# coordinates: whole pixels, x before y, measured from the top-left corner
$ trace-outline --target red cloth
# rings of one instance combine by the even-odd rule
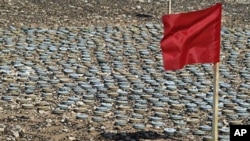
[[[164,25],[164,36],[161,41],[161,46],[164,66],[165,70],[175,70],[182,69],[186,65],[190,64],[203,63],[216,63],[220,61],[220,41],[221,19],[222,4],[218,3],[217,4],[206,9],[187,13],[165,15],[161,18]]]

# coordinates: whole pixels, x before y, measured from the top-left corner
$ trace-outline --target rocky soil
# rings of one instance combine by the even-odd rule
[[[70,69],[63,70],[63,67],[67,68],[70,61],[83,65],[81,69],[88,71],[92,67],[102,68],[98,64],[98,58],[90,63],[86,57],[83,62],[76,57],[82,57],[88,53],[92,56],[98,56],[95,52],[102,53],[99,57],[107,57],[107,62],[111,66],[134,66],[121,69],[112,68],[112,75],[118,77],[122,75],[133,80],[132,75],[128,70],[133,69],[134,73],[138,72],[147,75],[149,71],[157,71],[151,78],[158,78],[163,75],[166,79],[173,77],[183,78],[190,87],[189,92],[194,91],[191,86],[197,84],[186,80],[195,75],[194,81],[203,76],[207,79],[211,79],[211,71],[205,66],[199,66],[195,68],[205,73],[201,74],[191,69],[167,74],[161,70],[162,66],[160,62],[161,54],[158,49],[160,38],[162,34],[160,17],[168,11],[168,3],[164,0],[0,0],[0,46],[1,50],[0,61],[1,65],[0,102],[0,141],[72,141],[76,140],[81,141],[85,140],[94,141],[108,140],[145,141],[153,140],[158,141],[200,141],[205,135],[194,135],[201,124],[211,125],[211,106],[206,112],[206,107],[198,113],[191,113],[184,107],[177,107],[174,103],[180,100],[188,100],[198,104],[193,98],[203,101],[212,99],[202,99],[203,94],[197,96],[195,92],[189,98],[186,94],[174,95],[163,93],[163,97],[170,97],[168,104],[164,105],[164,111],[168,116],[163,119],[166,127],[175,128],[173,120],[170,114],[179,114],[185,117],[191,131],[184,135],[168,135],[163,132],[163,127],[155,127],[145,121],[145,130],[134,129],[131,122],[124,126],[118,126],[114,123],[118,117],[114,111],[124,109],[130,117],[135,110],[135,101],[129,100],[129,109],[113,104],[113,110],[102,115],[106,122],[95,122],[91,117],[96,116],[94,110],[101,105],[102,99],[95,98],[93,106],[86,102],[81,95],[79,103],[70,104],[69,109],[63,110],[57,107],[65,108],[65,104],[58,105],[66,101],[68,97],[80,96],[72,92],[70,95],[59,97],[57,93],[62,86],[57,84],[53,87],[37,86],[36,78],[50,82],[58,78],[62,83],[69,81],[81,85],[83,81],[90,82],[89,71],[84,78],[76,80],[72,78]],[[249,42],[250,4],[246,2],[234,2],[227,0],[221,0],[223,4],[223,16],[222,65],[221,86],[223,90],[220,94],[222,102],[228,103],[228,107],[224,107],[220,121],[221,125],[227,127],[230,122],[249,124],[249,118],[241,112],[250,113],[249,103],[250,99],[247,90],[249,86]],[[217,0],[172,0],[172,13],[183,12],[204,8],[221,1]],[[153,106],[153,98],[150,105],[145,120],[151,119],[157,110],[163,110]],[[50,72],[54,70],[53,66],[60,68],[54,75],[40,76],[45,72]],[[33,74],[29,76],[23,72],[22,65],[33,70]],[[205,91],[209,91],[206,96],[211,96],[211,83],[205,82]],[[77,119],[78,113],[85,113],[79,118],[84,118],[83,115],[90,115],[87,119]],[[50,94],[50,88],[54,90],[52,97],[46,98],[42,94]],[[35,84],[35,93],[31,94],[26,88],[30,88]],[[143,70],[144,64],[136,61],[142,61],[152,68]],[[13,70],[19,71],[20,75],[6,74]],[[139,79],[150,87],[150,83],[144,81],[145,75]],[[139,97],[145,100],[152,93]],[[147,59],[147,52],[150,60],[158,61],[153,64]],[[135,62],[125,62],[134,57]],[[123,46],[134,47],[130,50],[122,47]],[[97,74],[98,78],[104,77],[101,73]],[[234,117],[235,113],[239,114],[239,119]],[[188,121],[189,116],[195,119]],[[136,95],[128,94],[129,98]],[[90,48],[85,49],[86,43]],[[120,57],[127,53],[125,58]],[[159,95],[154,95],[159,100]],[[221,132],[228,134],[223,129]],[[179,127],[177,131],[183,131]],[[20,91],[16,92],[17,86]],[[78,48],[74,48],[77,43]],[[120,60],[122,65],[118,65]],[[185,86],[175,86],[181,88]]]
[[[168,2],[165,0],[59,0],[0,0],[0,27],[6,27],[11,25],[16,27],[29,26],[35,27],[68,26],[79,26],[102,25],[107,25],[114,24],[118,25],[139,24],[150,22],[154,22],[161,23],[161,15],[168,13]],[[232,2],[229,0],[222,0],[223,6],[223,12],[224,26],[230,27],[239,26],[245,27],[249,25],[250,17],[249,2],[242,3],[236,2]],[[217,2],[222,2],[218,0],[203,0],[195,1],[177,0],[179,1],[172,0],[172,13],[181,12],[186,12],[191,10],[195,10],[207,7]]]

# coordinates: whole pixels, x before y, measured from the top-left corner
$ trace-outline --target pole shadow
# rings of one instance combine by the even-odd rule
[[[137,132],[123,132],[119,133],[109,132],[104,132],[99,135],[101,135],[103,139],[110,141],[132,141],[149,140],[155,140],[159,139],[175,141],[181,141],[180,139],[176,139],[173,137],[168,136],[164,134],[160,134],[156,132],[152,131],[139,131]]]

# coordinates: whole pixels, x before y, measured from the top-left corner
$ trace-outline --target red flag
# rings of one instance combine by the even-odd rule
[[[164,36],[161,41],[161,46],[164,66],[165,70],[177,70],[183,68],[185,65],[199,63],[216,63],[220,61],[220,41],[221,19],[222,4],[218,3],[213,6],[206,9],[187,13],[164,15],[162,19],[164,26]]]

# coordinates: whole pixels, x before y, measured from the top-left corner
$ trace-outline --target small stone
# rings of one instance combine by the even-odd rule
[[[77,101],[76,105],[80,106],[85,105],[84,102],[80,101]]]
[[[189,139],[194,140],[196,138],[192,135],[188,136]]]
[[[69,140],[73,140],[72,141],[77,139],[74,137],[69,136]]]
[[[113,114],[111,112],[104,115],[105,119],[107,117],[109,117]]]
[[[90,133],[91,131],[95,131],[95,128],[94,127],[90,127],[89,129]]]
[[[49,113],[43,110],[38,110],[39,115],[40,114],[44,114]]]
[[[10,105],[10,109],[12,109],[12,110],[16,108],[16,105]],[[0,110],[1,112],[1,108]]]
[[[46,119],[47,124],[48,123],[52,123],[53,121],[50,119]]]
[[[224,119],[223,121],[224,125],[228,125],[229,123]]]
[[[62,130],[64,131],[62,132],[68,132],[70,130],[66,128]]]
[[[141,6],[136,6],[137,9],[141,9]]]
[[[15,138],[19,138],[19,132],[17,131],[11,131]]]
[[[1,127],[0,128],[0,132],[4,132],[5,128]]]
[[[107,128],[105,126],[101,126],[101,129],[104,130]]]
[[[65,118],[64,117],[61,121],[63,124],[65,122]]]
[[[117,134],[117,130],[108,130],[110,131],[106,131],[113,134]]]
[[[148,124],[147,123],[146,128],[152,128],[154,126],[150,124]]]
[[[9,121],[10,120],[12,120],[16,119],[15,116],[8,116]]]
[[[17,131],[22,132],[24,132],[24,130],[20,125],[16,125],[15,127]]]
[[[0,124],[0,128],[5,128],[6,126],[4,124]]]

